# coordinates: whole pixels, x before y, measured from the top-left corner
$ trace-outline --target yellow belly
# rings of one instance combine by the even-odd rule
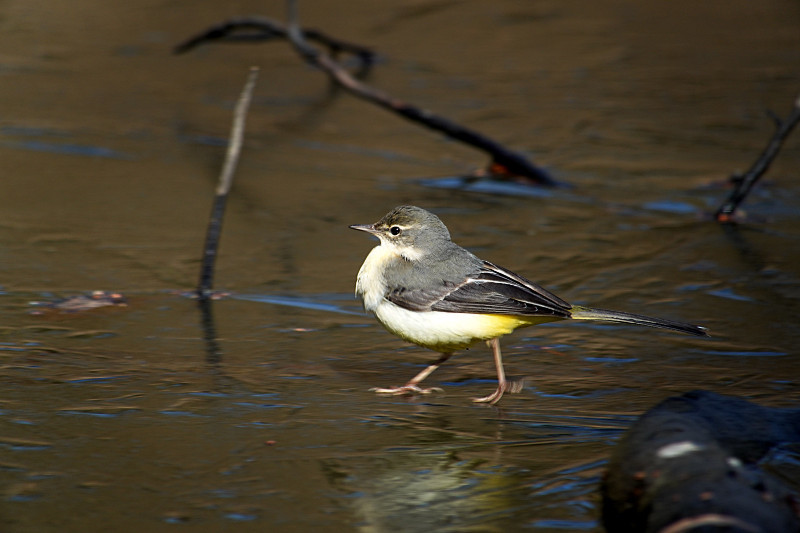
[[[508,334],[518,328],[558,320],[553,317],[531,317],[489,314],[451,313],[434,311],[426,312],[409,311],[390,302],[385,301],[375,309],[376,318],[390,332],[410,342],[436,351],[447,352],[465,348],[477,342],[491,339]]]

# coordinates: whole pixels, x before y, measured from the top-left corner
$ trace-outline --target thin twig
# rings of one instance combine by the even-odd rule
[[[231,186],[241,150],[246,116],[251,100],[259,70],[257,67],[252,67],[235,109],[229,142],[223,167],[215,193],[215,197],[207,230],[197,294],[198,300],[205,301],[211,296],[212,291],[215,261],[219,245],[223,217],[228,193]]]
[[[776,130],[763,152],[748,171],[743,175],[733,177],[734,187],[729,196],[718,209],[715,214],[715,219],[719,222],[732,222],[735,210],[745,199],[757,181],[765,174],[772,162],[777,156],[784,142],[800,120],[800,95],[794,102],[793,110],[785,120],[775,116]]]
[[[457,124],[443,117],[393,98],[381,91],[371,87],[356,79],[330,56],[316,49],[308,43],[299,24],[296,2],[292,0],[287,0],[287,11],[288,15],[287,36],[295,49],[307,62],[325,71],[333,82],[343,87],[354,95],[394,112],[407,119],[438,131],[453,139],[463,142],[487,153],[492,160],[486,172],[491,177],[533,183],[548,186],[556,186],[561,185],[542,169],[536,166],[520,153],[508,149],[498,142],[475,131]]]

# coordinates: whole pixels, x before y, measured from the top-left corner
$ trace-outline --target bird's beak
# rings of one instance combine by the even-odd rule
[[[365,224],[363,225],[350,225],[349,228],[356,230],[363,231],[375,235],[376,235],[380,232],[371,224]]]

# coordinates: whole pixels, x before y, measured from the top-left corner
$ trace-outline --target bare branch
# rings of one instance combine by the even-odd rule
[[[765,174],[772,162],[777,156],[783,144],[800,120],[800,96],[798,96],[794,103],[793,109],[786,119],[780,119],[775,113],[770,113],[776,123],[776,131],[759,157],[745,174],[732,177],[734,187],[729,196],[718,209],[715,214],[715,219],[719,222],[732,222],[737,208],[743,202],[758,180]]]
[[[395,113],[408,120],[427,127],[484,152],[490,157],[490,164],[473,176],[547,186],[562,186],[548,172],[532,163],[525,155],[507,148],[497,141],[436,114],[391,97],[387,94],[360,81],[357,77],[374,62],[374,53],[367,48],[334,39],[318,31],[302,28],[298,21],[296,2],[288,0],[289,23],[285,26],[273,20],[264,18],[247,18],[233,19],[213,27],[189,39],[175,48],[175,53],[183,53],[205,42],[216,41],[251,41],[278,38],[288,39],[297,53],[308,63],[324,71],[335,86],[341,87],[355,96]],[[341,51],[356,55],[362,63],[362,71],[354,75],[344,68],[334,57]],[[325,53],[312,46],[309,41],[314,41],[326,46],[330,53]]]
[[[214,267],[219,245],[223,217],[228,193],[229,193],[241,150],[247,112],[249,107],[259,70],[257,67],[252,67],[238,101],[235,110],[228,148],[216,191],[210,219],[207,230],[197,295],[200,300],[206,300],[210,297],[213,284]]]
[[[407,119],[421,124],[440,132],[453,139],[463,142],[487,153],[492,160],[486,173],[491,177],[552,186],[561,185],[544,170],[536,166],[520,153],[508,149],[498,142],[475,131],[457,124],[443,117],[393,98],[383,92],[371,87],[356,79],[331,57],[316,49],[307,42],[299,24],[296,4],[295,0],[287,0],[287,9],[289,17],[287,36],[295,49],[306,61],[326,72],[331,80],[356,96],[396,113]]]

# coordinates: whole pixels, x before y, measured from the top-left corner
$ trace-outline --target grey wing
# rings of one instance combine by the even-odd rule
[[[397,290],[387,295],[387,299],[404,308],[420,311],[427,310],[460,313],[485,313],[509,315],[570,317],[571,305],[535,284],[503,268],[485,261],[477,272],[460,283],[446,283],[435,290]]]
[[[415,311],[431,311],[434,305],[438,304],[452,292],[458,288],[458,285],[450,282],[444,282],[441,286],[434,289],[418,289],[398,288],[391,291],[385,295],[385,299],[403,308]]]

